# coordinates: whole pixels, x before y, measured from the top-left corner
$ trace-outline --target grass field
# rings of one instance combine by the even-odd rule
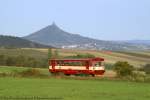
[[[42,98],[48,98],[44,100],[149,100],[150,96],[150,84],[148,83],[140,83],[117,80],[109,80],[98,78],[78,78],[70,77],[66,78],[56,77],[47,77],[43,78],[35,77],[15,77],[7,76],[5,77],[0,77],[0,100],[7,100],[2,98],[6,97],[17,98],[14,100],[24,100],[22,99],[16,99],[19,98],[27,98],[38,97],[42,99],[29,99],[32,100],[43,100]],[[15,70],[19,71],[23,71],[29,68],[19,67],[13,67],[1,66],[0,69],[0,73],[10,73]],[[48,69],[40,68],[35,68],[41,71],[43,73],[49,75]]]
[[[31,69],[26,67],[22,67],[10,66],[11,67],[5,66],[0,66],[0,73],[3,73],[10,74],[17,71],[17,72],[21,72],[29,69]],[[116,73],[114,71],[110,70],[106,70],[105,74],[101,77],[109,77],[109,78],[117,76],[116,75]],[[38,70],[42,73],[41,74],[48,76],[50,76],[51,75],[48,70],[48,68],[33,68]]]
[[[32,78],[12,78],[7,77],[3,78],[0,78],[0,97],[7,97],[9,96],[14,98],[29,97],[37,96],[41,98],[59,98],[62,100],[149,100],[150,96],[150,85],[147,83],[143,83],[125,82],[121,81],[115,82],[117,81],[96,80],[84,80],[64,79],[56,79],[52,78],[48,79]],[[56,99],[52,99],[53,100],[58,100]],[[51,100],[51,99],[47,99],[47,100]]]
[[[31,68],[26,67],[22,67],[10,66],[11,67],[5,66],[0,66],[0,73],[4,73],[9,74],[13,72],[17,72],[15,71],[20,72],[30,69]],[[34,68],[38,70],[43,74],[46,75],[50,75],[49,70],[48,72],[48,68]]]

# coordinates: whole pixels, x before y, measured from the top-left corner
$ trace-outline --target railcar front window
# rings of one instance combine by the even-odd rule
[[[104,64],[104,62],[97,62],[93,64],[93,66],[98,67],[105,65]]]

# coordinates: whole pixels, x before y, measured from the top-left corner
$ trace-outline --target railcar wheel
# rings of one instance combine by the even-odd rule
[[[58,73],[51,72],[51,76],[56,76],[57,74]]]
[[[66,76],[70,76],[70,74],[65,74]]]
[[[95,74],[91,74],[92,77],[95,77]]]
[[[64,76],[64,73],[62,72],[58,72],[59,77],[60,76]]]

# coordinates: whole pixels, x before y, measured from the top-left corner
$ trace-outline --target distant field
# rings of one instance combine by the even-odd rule
[[[39,58],[43,58],[47,57],[47,53],[46,53],[39,51],[31,49],[21,49],[17,48],[19,49],[0,49],[0,55],[5,55],[12,56],[25,55],[30,57]]]
[[[150,52],[146,51],[116,51],[118,52],[114,51],[106,51],[90,50],[72,50],[62,49],[58,49],[60,55],[63,56],[70,56],[78,54],[82,54],[89,53],[95,55],[97,57],[101,57],[105,58],[105,62],[108,63],[113,64],[111,63],[115,63],[117,61],[128,61],[128,62],[136,67],[140,67],[150,62]],[[45,49],[33,49],[39,51],[40,51],[44,53],[45,53],[49,50]]]
[[[111,51],[105,51],[89,50],[73,50],[61,49],[57,49],[59,53],[59,55],[63,57],[68,56],[72,56],[78,54],[82,54],[89,53],[95,55],[97,57],[101,57],[105,58],[105,62],[108,63],[112,64],[116,62],[117,61],[128,61],[128,62],[136,67],[140,67],[148,63],[150,63],[150,52],[148,51],[119,51],[115,52]],[[45,58],[47,57],[48,49],[46,49],[42,48],[44,49],[31,48],[33,49],[29,48],[24,48],[22,49],[0,49],[0,54],[9,55],[9,56],[24,55],[36,58],[38,59]],[[53,50],[55,50],[54,48]]]
[[[5,97],[21,98],[22,97],[30,98],[31,97],[50,98],[60,98],[55,100],[149,100],[150,96],[150,85],[146,83],[139,83],[129,82],[117,81],[97,80],[84,80],[64,79],[56,79],[52,78],[48,79],[30,78],[12,78],[6,77],[4,78],[0,78],[0,98]],[[48,100],[52,100],[50,99],[45,99]],[[43,99],[39,99],[37,100],[41,100]],[[32,99],[35,100],[37,99]],[[54,100],[56,99],[51,99]]]

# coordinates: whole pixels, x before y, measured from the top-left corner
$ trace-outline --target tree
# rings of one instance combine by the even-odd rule
[[[5,55],[0,55],[0,65],[5,65],[6,63],[6,59]]]
[[[37,67],[38,63],[38,62],[35,58],[29,57],[27,60],[27,62],[25,64],[26,67]]]
[[[119,77],[128,76],[132,75],[132,73],[134,69],[134,67],[127,62],[125,62],[119,61],[115,63],[114,66],[114,70],[117,74]]]
[[[147,73],[145,74],[150,74],[150,64],[146,64],[143,68],[143,71]]]
[[[15,60],[16,63],[14,64],[17,66],[23,67],[25,64],[25,57],[26,56],[20,55],[16,57]]]
[[[50,47],[48,50],[48,59],[51,59],[52,57],[52,49]]]
[[[58,50],[56,49],[54,52],[54,58],[58,58],[59,54]]]
[[[16,62],[14,58],[12,57],[7,57],[6,60],[6,65],[9,66],[14,66]]]

